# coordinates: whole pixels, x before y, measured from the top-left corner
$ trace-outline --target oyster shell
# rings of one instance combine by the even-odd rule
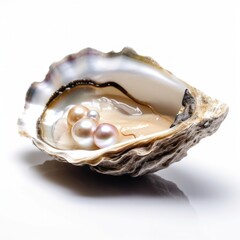
[[[50,70],[43,81],[33,83],[27,92],[24,114],[18,119],[19,134],[30,138],[37,147],[57,159],[76,165],[90,165],[92,169],[101,173],[113,175],[129,174],[133,176],[138,176],[164,168],[186,156],[187,150],[196,144],[203,138],[215,132],[228,113],[227,105],[207,96],[200,91],[179,79],[169,72],[161,67],[151,58],[138,55],[135,51],[129,48],[125,48],[120,52],[103,53],[93,49],[87,48],[76,54],[69,55],[61,61],[50,66]],[[119,135],[116,142],[100,149],[93,144],[88,148],[84,148],[75,141],[72,135],[72,127],[68,123],[68,117],[71,107],[79,104],[83,107],[98,112],[100,118],[97,124],[108,123],[118,129]]]

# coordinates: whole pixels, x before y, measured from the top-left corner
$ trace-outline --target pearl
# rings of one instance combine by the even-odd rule
[[[88,110],[87,117],[93,119],[98,122],[100,118],[100,117],[99,113],[95,110],[90,110],[89,112]]]
[[[79,120],[86,116],[88,111],[88,108],[85,107],[81,105],[77,105],[73,107],[69,110],[68,114],[67,119],[69,125],[72,126]]]
[[[72,136],[74,140],[78,145],[80,147],[84,149],[90,149],[94,148],[94,140],[93,136],[94,132],[97,127],[97,124],[95,120],[87,118],[82,118],[84,119],[81,119],[74,124],[71,131]]]
[[[101,123],[103,124],[99,124],[94,133],[94,141],[97,147],[102,148],[104,148],[113,145],[117,143],[119,137],[119,133],[117,129],[114,125],[106,123]]]

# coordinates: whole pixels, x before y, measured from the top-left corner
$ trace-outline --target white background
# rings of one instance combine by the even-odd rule
[[[240,161],[237,151],[237,139],[239,135],[239,85],[236,80],[235,64],[240,64],[236,52],[239,48],[239,9],[233,1],[93,1],[4,1],[0,1],[0,98],[1,109],[0,128],[1,143],[0,166],[0,239],[105,239],[179,239],[240,239],[239,229],[240,221],[240,179],[239,175]],[[190,150],[187,157],[167,169],[141,178],[111,177],[98,175],[85,168],[78,168],[54,161],[34,147],[29,140],[18,136],[16,122],[23,109],[25,94],[31,82],[43,80],[50,64],[61,59],[67,54],[76,52],[86,47],[92,47],[103,51],[120,50],[125,46],[130,46],[143,55],[149,55],[180,78],[197,87],[209,95],[220,99],[230,106],[229,115],[216,134],[201,141],[199,145]]]

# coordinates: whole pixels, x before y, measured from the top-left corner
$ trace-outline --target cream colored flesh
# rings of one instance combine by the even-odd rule
[[[128,140],[145,136],[168,129],[174,121],[173,117],[163,116],[160,112],[156,112],[153,108],[145,103],[139,103],[126,95],[118,89],[112,86],[102,87],[98,87],[88,85],[84,86],[77,86],[71,89],[65,91],[51,102],[46,110],[44,111],[40,125],[42,139],[52,146],[61,149],[80,149],[71,138],[70,128],[67,124],[67,114],[70,107],[75,105],[80,104],[86,107],[90,110],[96,110],[100,115],[99,123],[110,123],[117,127],[120,135],[119,142],[123,142]]]

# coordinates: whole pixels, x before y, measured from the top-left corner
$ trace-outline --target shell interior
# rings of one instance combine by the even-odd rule
[[[109,123],[117,127],[120,135],[118,141],[121,142],[129,140],[132,140],[169,129],[175,119],[175,117],[164,115],[160,112],[158,112],[150,105],[142,102],[129,95],[128,92],[119,85],[113,82],[109,82],[104,84],[97,84],[89,80],[79,80],[81,81],[76,81],[65,87],[50,101],[41,117],[41,120],[39,124],[40,133],[39,134],[43,140],[52,146],[61,149],[81,149],[72,138],[70,129],[67,122],[67,117],[69,110],[72,106],[81,105],[91,110],[96,110],[100,115],[99,124],[104,123]],[[94,147],[90,150],[97,150]]]

